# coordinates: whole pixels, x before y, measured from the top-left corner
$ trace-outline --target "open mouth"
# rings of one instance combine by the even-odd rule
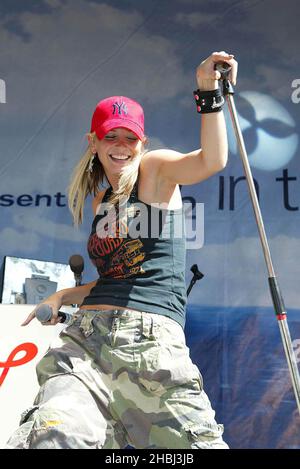
[[[128,155],[121,155],[113,154],[109,154],[109,156],[112,160],[117,161],[126,161],[131,157]]]

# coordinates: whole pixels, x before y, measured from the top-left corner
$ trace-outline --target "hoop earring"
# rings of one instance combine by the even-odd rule
[[[96,153],[92,155],[89,162],[89,165],[86,171],[87,172],[91,174],[93,171],[94,160],[96,156]]]

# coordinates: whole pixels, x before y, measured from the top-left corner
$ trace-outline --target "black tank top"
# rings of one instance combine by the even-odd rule
[[[137,195],[138,179],[126,204],[115,207],[106,204],[112,192],[112,186],[107,189],[92,224],[92,228],[87,245],[89,255],[99,274],[99,279],[81,305],[106,304],[131,308],[136,310],[160,314],[170,317],[175,320],[183,327],[185,323],[186,300],[185,267],[186,248],[185,241],[185,222],[183,209],[168,210],[161,206],[149,205],[139,200]],[[113,231],[108,232],[108,228]]]

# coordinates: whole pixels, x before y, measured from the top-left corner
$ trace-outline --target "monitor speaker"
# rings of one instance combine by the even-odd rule
[[[11,256],[5,256],[3,260],[2,267],[0,271],[0,301],[4,304],[20,304],[24,303],[31,304],[38,304],[56,291],[74,286],[74,275],[68,264],[15,257]]]
[[[56,292],[57,288],[57,282],[50,281],[48,277],[31,276],[33,278],[25,278],[25,296],[27,304],[37,304],[41,302],[51,295]]]

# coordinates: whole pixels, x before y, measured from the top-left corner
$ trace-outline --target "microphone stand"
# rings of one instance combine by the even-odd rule
[[[77,286],[81,286],[82,284],[82,274],[80,274],[74,273],[75,284],[76,288]]]
[[[191,268],[190,270],[192,271],[194,275],[187,290],[187,296],[188,296],[190,292],[197,280],[201,279],[205,276],[198,270],[198,268],[197,264],[194,264]]]
[[[221,73],[221,78],[223,89],[223,94],[227,102],[236,138],[245,173],[247,183],[257,225],[268,273],[268,279],[270,292],[281,336],[292,383],[299,413],[300,413],[300,385],[299,372],[295,354],[292,345],[287,319],[287,315],[281,292],[278,283],[273,266],[270,252],[259,205],[252,174],[248,159],[243,136],[240,128],[237,114],[233,97],[234,93],[233,87],[228,78],[229,73],[231,66],[226,63],[222,62],[215,65],[215,69]]]
[[[84,269],[84,261],[82,257],[82,256],[75,254],[69,258],[69,265],[74,275],[75,283],[75,287],[81,286],[82,284],[82,273]],[[74,307],[78,307],[80,305],[76,304],[75,303]]]

